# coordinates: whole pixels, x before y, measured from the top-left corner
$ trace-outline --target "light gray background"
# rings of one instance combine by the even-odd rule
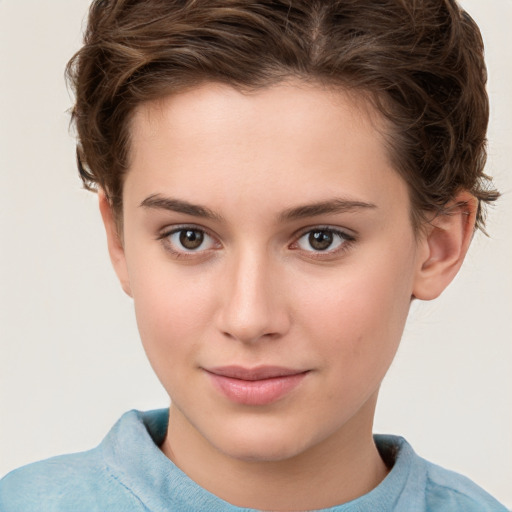
[[[109,263],[95,196],[82,190],[75,171],[73,138],[68,134],[68,109],[72,103],[63,81],[64,64],[80,44],[80,31],[89,0],[0,0],[0,472],[0,476],[16,466],[57,454],[94,447],[123,412],[131,408],[148,409],[167,405],[167,397],[149,367],[139,341],[130,300],[122,294]],[[505,196],[491,213],[489,225],[490,240],[478,233],[460,275],[439,300],[414,305],[399,354],[384,384],[376,420],[376,431],[403,434],[422,456],[469,476],[512,508],[512,266],[512,170],[512,106],[510,90],[512,71],[510,63],[512,0],[466,0],[462,3],[479,23],[486,41],[492,103],[488,170]]]

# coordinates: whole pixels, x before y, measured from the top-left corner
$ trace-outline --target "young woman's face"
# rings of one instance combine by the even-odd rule
[[[211,83],[139,108],[133,120],[131,161],[124,188],[124,263],[119,264],[127,291],[133,296],[142,341],[153,368],[172,399],[171,418],[177,435],[189,437],[227,456],[245,460],[280,460],[299,455],[337,437],[367,436],[371,429],[377,391],[398,347],[422,255],[411,227],[407,186],[390,165],[376,115],[361,98],[291,82],[245,95],[227,86]]]

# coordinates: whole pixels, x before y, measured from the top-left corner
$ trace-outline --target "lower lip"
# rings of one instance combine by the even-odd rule
[[[251,381],[233,378],[219,375],[208,372],[209,376],[218,390],[230,400],[238,404],[251,405],[266,405],[275,402],[284,397],[299,385],[306,376],[308,372],[259,380]]]

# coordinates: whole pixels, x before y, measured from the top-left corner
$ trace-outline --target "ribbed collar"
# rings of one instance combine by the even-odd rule
[[[243,511],[248,512],[256,509],[240,508],[232,505],[205,490],[192,480],[158,449],[165,437],[168,421],[168,408],[148,412],[130,411],[122,416],[100,445],[104,459],[111,473],[140,500],[149,511],[154,512],[184,511],[230,512]],[[423,500],[426,474],[422,461],[403,438],[394,436],[375,435],[375,442],[384,460],[395,460],[392,469],[383,482],[369,493],[348,503],[322,510],[322,512],[400,512],[421,511],[424,507]]]

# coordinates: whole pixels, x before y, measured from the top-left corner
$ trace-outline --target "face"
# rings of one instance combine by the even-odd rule
[[[349,432],[370,433],[377,391],[398,347],[423,255],[411,226],[407,186],[390,165],[381,133],[384,124],[362,98],[298,83],[287,83],[245,95],[225,85],[210,84],[139,107],[132,122],[131,162],[124,186],[123,248],[115,264],[126,291],[133,297],[141,338],[153,368],[171,398],[171,419],[178,435],[188,435],[227,456],[245,460],[281,460],[299,455]]]

